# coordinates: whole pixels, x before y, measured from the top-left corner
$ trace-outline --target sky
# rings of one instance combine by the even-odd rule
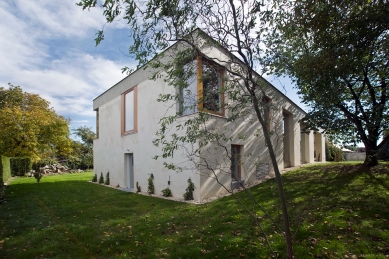
[[[95,132],[95,114],[92,100],[126,76],[120,72],[122,67],[136,68],[136,61],[128,56],[128,49],[131,43],[129,36],[130,27],[123,21],[118,21],[106,25],[101,9],[93,8],[88,11],[76,5],[77,0],[36,0],[32,1],[20,0],[0,0],[0,86],[8,88],[8,83],[20,86],[24,91],[37,94],[50,102],[56,113],[70,119],[70,129],[74,129],[80,126],[88,126]],[[274,79],[266,78],[297,104],[304,109],[296,93],[288,79]],[[96,48],[94,39],[97,31],[104,28],[105,38]]]

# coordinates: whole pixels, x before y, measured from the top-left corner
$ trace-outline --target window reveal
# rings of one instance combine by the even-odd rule
[[[137,89],[138,88],[134,87],[122,94],[122,134],[133,133],[137,131]]]

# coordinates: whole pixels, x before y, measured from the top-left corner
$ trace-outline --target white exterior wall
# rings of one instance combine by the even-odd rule
[[[134,161],[134,183],[138,182],[141,187],[142,192],[147,192],[149,174],[153,172],[155,191],[156,194],[161,194],[161,190],[169,187],[172,191],[173,195],[177,197],[182,197],[187,187],[187,182],[190,176],[196,187],[194,194],[194,199],[200,199],[199,193],[200,179],[199,175],[189,168],[190,164],[187,164],[189,169],[179,173],[166,169],[163,164],[164,161],[171,162],[171,159],[164,160],[160,158],[154,161],[153,157],[162,153],[160,147],[154,146],[152,142],[159,127],[159,119],[164,116],[170,115],[175,112],[175,108],[168,110],[169,104],[163,104],[156,101],[160,93],[167,93],[174,90],[161,80],[153,81],[147,80],[137,85],[138,113],[138,132],[128,135],[121,136],[121,96],[118,96],[105,104],[99,107],[99,139],[94,141],[94,170],[99,176],[102,171],[104,176],[109,170],[111,185],[128,188],[128,171],[125,165],[125,154],[129,153],[133,153]],[[179,151],[174,155],[174,161],[185,166],[186,158],[181,156]],[[174,126],[169,133],[176,132]],[[128,84],[128,90],[135,85]],[[170,186],[167,184],[170,176]],[[126,83],[125,79],[121,84]]]
[[[187,187],[187,181],[190,176],[196,187],[194,194],[195,201],[214,196],[223,191],[223,187],[215,179],[228,188],[232,187],[231,182],[230,160],[227,154],[231,151],[231,145],[242,145],[242,177],[247,185],[253,183],[257,180],[257,164],[269,164],[269,175],[275,175],[261,127],[253,111],[250,116],[231,122],[220,116],[213,116],[208,124],[218,129],[225,131],[227,138],[231,138],[231,141],[224,143],[225,148],[217,148],[213,145],[209,145],[201,150],[201,154],[214,169],[216,174],[202,167],[200,159],[193,161],[201,166],[197,168],[189,162],[185,152],[179,151],[175,153],[173,158],[155,160],[151,158],[162,153],[160,147],[155,147],[152,142],[159,127],[158,121],[161,117],[176,114],[176,104],[157,102],[159,94],[175,93],[175,89],[169,86],[161,79],[154,81],[146,80],[152,74],[142,70],[138,70],[102,95],[94,101],[94,109],[99,109],[99,139],[94,141],[94,168],[99,177],[101,171],[105,175],[110,170],[111,185],[128,188],[128,174],[125,165],[125,154],[133,152],[134,160],[134,183],[139,182],[143,192],[147,191],[147,182],[150,172],[154,174],[155,193],[160,194],[162,189],[169,187],[175,197],[181,197]],[[271,137],[279,169],[284,170],[284,148],[287,147],[288,157],[288,166],[298,166],[302,162],[312,163],[314,159],[314,133],[301,135],[300,119],[302,119],[305,113],[280,92],[264,80],[264,89],[267,95],[271,100]],[[121,94],[137,84],[138,116],[138,132],[130,135],[121,136]],[[214,48],[204,52],[218,60],[228,61],[228,56]],[[173,162],[184,167],[184,171],[179,173],[164,168],[163,162]],[[284,133],[289,135],[288,143],[284,144],[283,125],[283,113],[289,113],[288,130]],[[168,134],[178,133],[173,125]],[[321,137],[322,145],[319,149],[324,150],[324,136]],[[305,151],[303,157],[300,156],[302,147]],[[171,184],[168,186],[169,175]],[[182,117],[183,121],[188,117]]]

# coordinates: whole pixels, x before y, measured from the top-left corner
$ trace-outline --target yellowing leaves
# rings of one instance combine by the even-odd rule
[[[3,138],[0,138],[0,153],[7,156],[16,156],[14,157],[26,156],[31,157],[34,162],[42,157],[49,154],[65,155],[71,152],[71,143],[69,136],[68,120],[56,114],[54,110],[49,107],[49,103],[38,95],[25,92],[18,86],[9,85],[8,89],[0,87],[0,134]]]

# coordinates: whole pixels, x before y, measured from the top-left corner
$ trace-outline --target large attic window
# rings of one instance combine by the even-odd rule
[[[197,59],[188,64],[186,68],[196,70],[187,78],[187,87],[180,90],[180,103],[179,110],[184,116],[187,115],[192,114],[200,110],[219,115],[224,116],[223,101],[224,103],[223,84],[223,70],[221,67],[214,63],[200,59]]]

